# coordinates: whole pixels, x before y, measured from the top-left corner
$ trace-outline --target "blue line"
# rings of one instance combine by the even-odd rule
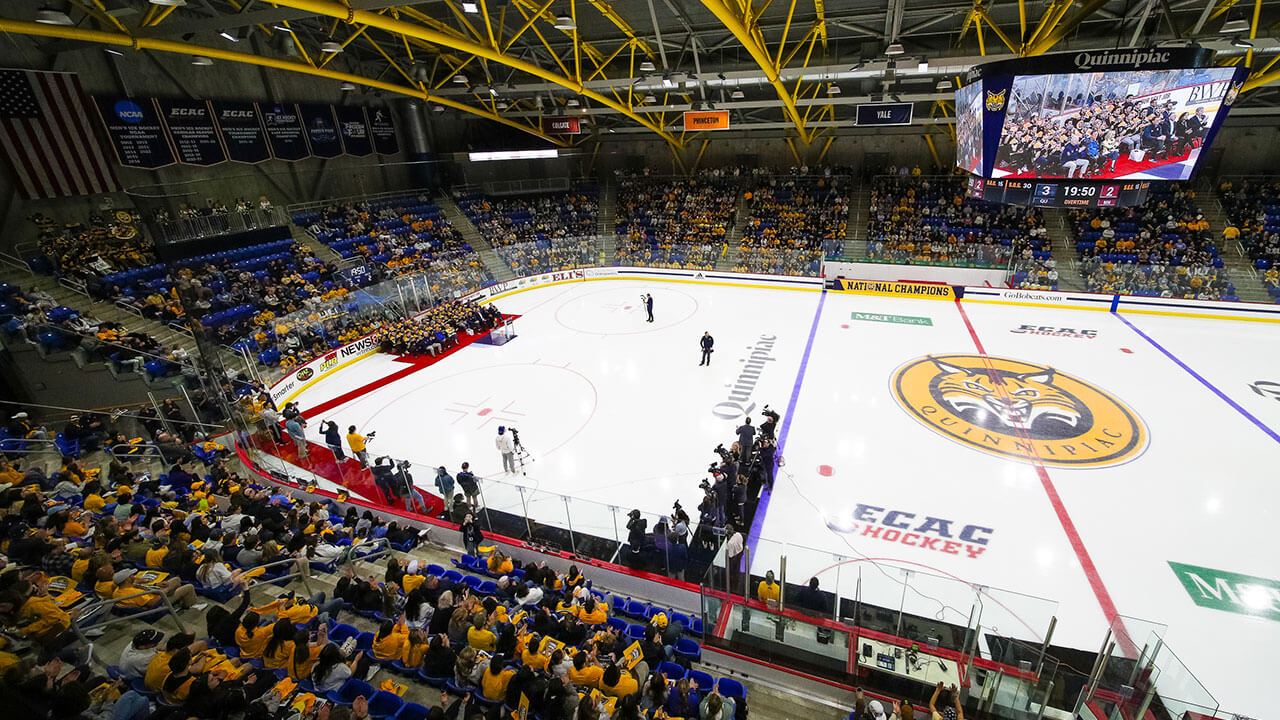
[[[1120,295],[1113,295],[1110,306],[1110,312],[1116,313],[1119,303]]]
[[[1193,370],[1172,353],[1140,330],[1120,314],[1113,312],[1113,314],[1132,330],[1207,388],[1278,443],[1280,443],[1280,434],[1266,425],[1230,398],[1223,392]]]
[[[823,309],[827,292],[824,287],[816,309],[790,398],[778,437],[775,457],[783,457],[792,419],[795,415],[798,399]],[[750,551],[750,556],[754,557],[757,544],[771,497],[771,489],[764,488],[757,506],[751,527],[747,536],[747,546]],[[749,572],[749,567],[743,570]]]

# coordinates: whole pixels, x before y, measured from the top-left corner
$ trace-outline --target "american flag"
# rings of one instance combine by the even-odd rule
[[[77,76],[73,74],[4,69],[0,73],[0,147],[24,196],[30,199],[44,199],[120,191],[121,186],[94,133],[82,99],[83,93]]]

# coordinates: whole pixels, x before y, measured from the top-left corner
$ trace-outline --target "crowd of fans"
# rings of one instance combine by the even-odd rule
[[[398,355],[436,355],[460,343],[460,334],[479,335],[491,330],[502,322],[502,313],[492,304],[482,306],[472,302],[451,301],[431,308],[417,317],[381,323],[374,337],[381,351]]]
[[[1048,258],[1050,243],[1039,209],[995,205],[965,198],[964,180],[960,177],[930,178],[901,174],[896,176],[879,176],[873,181],[867,227],[867,257],[872,260],[900,263],[938,264],[977,267],[1007,267],[1012,258],[1030,252],[1033,259]]]
[[[1080,269],[1088,290],[1095,292],[1195,299],[1235,299],[1235,291],[1224,271],[1206,219],[1197,206],[1194,189],[1174,182],[1167,188],[1153,191],[1146,202],[1136,208],[1077,210],[1070,215],[1080,256]]]
[[[547,241],[559,238],[589,237],[596,236],[599,210],[598,203],[598,188],[593,185],[579,185],[568,192],[521,197],[490,197],[480,193],[456,194],[456,200],[458,205],[483,236],[495,247],[534,241]]]
[[[1222,235],[1225,242],[1237,242],[1256,268],[1262,271],[1262,281],[1265,289],[1273,300],[1280,302],[1280,183],[1274,182],[1242,180],[1238,182],[1226,181],[1219,186],[1219,194],[1229,222]]]
[[[461,719],[506,717],[523,697],[537,716],[551,720],[638,720],[663,716],[727,720],[746,716],[745,693],[688,678],[689,656],[675,652],[687,639],[687,617],[658,611],[641,620],[639,645],[624,622],[611,622],[612,605],[575,566],[560,574],[543,563],[522,565],[489,546],[465,507],[459,522],[468,546],[480,555],[464,568],[492,579],[478,584],[401,554],[417,542],[417,530],[331,503],[305,503],[235,473],[217,443],[184,444],[160,431],[157,440],[177,449],[164,475],[136,472],[121,452],[100,471],[69,457],[54,471],[33,462],[0,461],[0,571],[0,620],[8,631],[0,639],[0,696],[38,717],[130,720],[246,717],[333,720],[369,717],[382,695],[402,695],[419,681],[447,687],[420,717]],[[105,616],[135,615],[131,640],[117,655],[94,657],[70,624],[93,636]],[[331,595],[287,591],[276,596],[267,583],[290,573],[335,572],[342,567]],[[165,633],[153,621],[170,607],[179,612],[206,602],[199,633]],[[112,437],[111,427],[85,431],[125,449],[130,442]],[[370,554],[384,558],[358,572],[353,560]],[[357,615],[373,619],[375,629],[362,633],[355,625]],[[192,464],[193,449],[208,459],[203,467]],[[314,713],[327,697],[330,709]]]
[[[155,248],[138,223],[136,218],[130,211],[103,211],[91,213],[87,222],[69,222],[61,225],[49,216],[38,213],[28,218],[36,227],[37,247],[42,257],[28,259],[38,271],[47,270],[59,276],[69,276],[79,279],[104,275],[111,272],[147,266],[155,261]]]
[[[615,230],[618,236],[616,258],[619,263],[642,266],[711,269],[727,249],[727,233],[733,228],[739,189],[731,176],[717,172],[701,174],[691,178],[651,177],[644,175],[619,175]]]
[[[733,270],[744,272],[815,276],[820,274],[823,257],[839,257],[847,230],[848,203],[838,177],[817,177],[800,176],[792,178],[772,178],[757,183],[745,196],[750,209],[740,244],[738,260]]]

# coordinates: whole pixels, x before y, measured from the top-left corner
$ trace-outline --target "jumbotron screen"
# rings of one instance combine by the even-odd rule
[[[1208,68],[1018,76],[1014,77],[991,173],[992,178],[1035,178],[1184,180],[1190,177],[1231,87],[1236,68]]]
[[[982,127],[983,119],[981,82],[969,84],[958,89],[956,93],[956,112],[957,166],[975,175],[981,175],[983,163],[983,138]]]

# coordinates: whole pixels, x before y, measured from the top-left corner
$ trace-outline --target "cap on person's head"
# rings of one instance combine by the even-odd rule
[[[112,578],[113,582],[118,585],[124,582],[137,573],[136,568],[126,568],[115,573]]]
[[[505,426],[499,426],[498,429],[498,434],[504,434],[505,430]]]
[[[874,720],[883,720],[887,717],[885,711],[883,704],[878,700],[873,700],[867,705],[871,715]]]
[[[147,647],[158,644],[163,638],[163,633],[154,629],[145,629],[137,633],[133,638],[132,643],[135,648],[143,647]]]

